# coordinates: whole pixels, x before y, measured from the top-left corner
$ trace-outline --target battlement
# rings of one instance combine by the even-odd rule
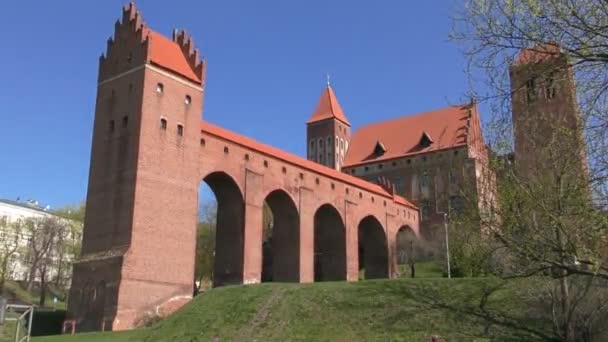
[[[180,46],[182,52],[186,58],[190,66],[201,80],[204,79],[205,66],[206,64],[205,60],[201,58],[199,49],[195,47],[192,37],[188,35],[186,30],[179,31],[176,28],[173,32],[172,40]]]
[[[203,83],[205,71],[205,60],[201,59],[199,50],[194,48],[193,39],[187,35],[186,30],[179,33],[175,30],[172,40],[149,28],[143,19],[141,12],[137,10],[136,6],[133,2],[122,8],[122,19],[116,21],[114,35],[108,39],[106,51],[100,58],[100,68],[99,81],[103,80],[111,77],[143,64],[151,64],[174,73],[189,80],[199,84]]]

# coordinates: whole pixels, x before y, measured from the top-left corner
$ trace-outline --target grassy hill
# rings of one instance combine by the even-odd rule
[[[75,336],[60,336],[36,338],[35,342],[86,341],[282,341],[288,340],[303,341],[313,340],[318,341],[429,341],[432,335],[440,335],[448,341],[534,341],[547,337],[549,324],[533,318],[533,313],[512,298],[517,295],[513,284],[490,278],[462,279],[429,278],[415,279],[364,281],[355,283],[335,282],[311,284],[267,284],[218,288],[204,293],[173,315],[151,327],[127,332],[83,334]]]

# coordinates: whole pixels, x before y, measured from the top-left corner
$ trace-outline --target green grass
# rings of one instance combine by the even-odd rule
[[[419,262],[415,264],[415,274],[416,278],[443,278],[443,270],[442,265],[435,261],[428,261],[426,262]],[[398,265],[400,277],[403,278],[410,278],[410,266],[406,264],[401,264],[403,265]]]
[[[219,288],[204,293],[173,315],[151,327],[127,332],[82,334],[74,336],[60,336],[36,338],[35,342],[84,341],[320,341],[428,341],[432,335],[440,335],[450,341],[533,341],[549,335],[547,322],[532,319],[527,307],[514,299],[516,293],[514,284],[491,278],[459,279],[431,278],[417,279],[362,281],[354,283],[336,282],[309,284],[268,284]]]

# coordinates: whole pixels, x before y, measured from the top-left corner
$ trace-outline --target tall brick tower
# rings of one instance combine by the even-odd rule
[[[149,29],[133,3],[123,9],[122,21],[116,21],[114,37],[108,40],[107,51],[100,59],[86,214],[81,259],[75,266],[68,310],[71,317],[76,320],[78,330],[119,330],[133,326],[136,312],[155,311],[170,312],[187,302],[192,296],[194,261],[191,257],[196,243],[195,228],[197,212],[198,174],[198,149],[202,113],[205,66],[187,33],[174,32],[172,40]]]
[[[323,91],[316,109],[307,122],[307,153],[308,159],[337,170],[341,169],[350,140],[350,124],[346,118],[332,88],[328,82],[327,86]]]
[[[512,99],[512,114],[515,149],[515,164],[517,172],[522,176],[529,177],[546,176],[563,164],[568,166],[575,176],[580,177],[586,173],[586,160],[581,131],[581,119],[576,97],[575,83],[572,69],[566,56],[557,44],[549,43],[522,50],[510,68]]]

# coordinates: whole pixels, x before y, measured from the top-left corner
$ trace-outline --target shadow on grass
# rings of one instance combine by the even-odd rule
[[[551,322],[534,313],[522,298],[518,298],[513,284],[495,279],[482,279],[459,280],[457,287],[447,279],[439,283],[422,280],[409,280],[388,282],[382,287],[366,285],[364,281],[358,284],[359,290],[372,298],[381,294],[392,293],[391,297],[402,298],[403,309],[393,311],[393,315],[385,317],[383,329],[399,328],[396,322],[416,319],[413,313],[422,316],[426,322],[418,322],[424,329],[433,324],[444,337],[475,339],[495,339],[505,341],[538,340],[559,341],[551,332]]]

